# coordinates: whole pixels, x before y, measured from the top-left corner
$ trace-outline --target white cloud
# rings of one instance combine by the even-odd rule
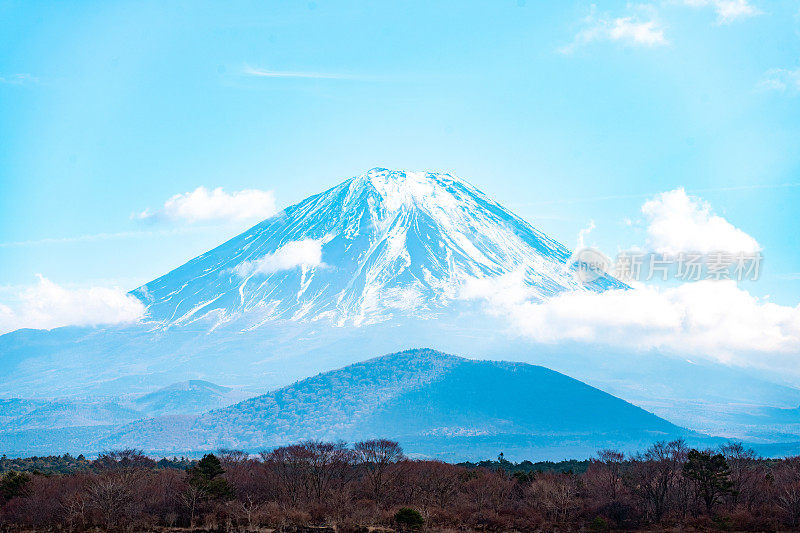
[[[228,193],[224,192],[222,188],[217,188],[210,191],[202,186],[191,192],[175,195],[166,201],[163,207],[155,211],[147,210],[133,217],[144,220],[158,220],[179,221],[191,223],[213,221],[238,221],[268,218],[276,213],[276,205],[273,192],[251,189]]]
[[[796,369],[800,348],[800,307],[781,306],[753,296],[737,286],[734,280],[707,280],[670,287],[636,284],[631,290],[611,290],[603,292],[579,291],[566,292],[541,301],[526,283],[523,270],[497,277],[471,278],[461,287],[460,298],[482,302],[492,314],[502,316],[514,332],[538,342],[551,343],[568,341],[638,350],[657,350],[706,358],[726,363],[767,369],[780,367]],[[647,224],[648,248],[657,253],[675,254],[682,251],[706,253],[720,251],[752,253],[761,250],[756,240],[714,213],[709,205],[699,198],[688,196],[682,188],[662,193],[642,205]],[[578,241],[585,240],[586,230],[582,230]]]
[[[490,311],[505,318],[515,332],[538,342],[550,343],[572,341],[641,350],[657,349],[679,354],[690,354],[730,364],[767,367],[778,360],[789,366],[796,365],[800,347],[800,308],[777,305],[754,297],[730,280],[688,283],[672,288],[644,286],[628,290],[612,290],[601,293],[577,291],[564,293],[542,302],[532,300],[520,274],[510,274],[499,278],[470,280],[464,287],[462,298],[486,301]]]
[[[745,232],[737,228],[722,217],[714,214],[709,204],[697,197],[688,196],[682,187],[674,190],[658,194],[655,198],[644,203],[642,211],[647,221],[647,247],[654,252],[673,255],[682,252],[693,252],[708,253],[713,252],[754,253],[762,249],[757,241]]]
[[[800,68],[792,69],[785,69],[777,68],[769,70],[759,84],[760,88],[768,90],[786,91],[787,90],[796,92],[800,90]]]
[[[98,287],[82,289],[67,289],[39,275],[39,280],[36,285],[23,289],[16,294],[13,304],[0,304],[0,334],[22,328],[49,329],[69,325],[84,326],[133,322],[139,319],[145,311],[144,305],[136,298],[127,294],[121,289]]]
[[[590,220],[589,224],[578,232],[577,240],[575,250],[580,250],[586,247],[586,239],[589,235],[596,227],[594,220]]]
[[[298,241],[289,242],[279,248],[274,252],[266,255],[254,261],[246,261],[237,266],[234,270],[237,275],[244,277],[258,273],[265,274],[271,274],[279,271],[288,270],[298,267],[309,266],[314,267],[323,266],[322,257],[322,249],[323,239],[306,239]]]
[[[296,78],[319,79],[347,79],[354,80],[359,78],[351,75],[338,73],[291,71],[282,71],[270,70],[245,66],[242,72],[246,75],[255,77],[278,78]]]
[[[486,300],[495,311],[503,311],[525,303],[534,297],[535,291],[527,284],[524,269],[517,270],[497,277],[478,277],[468,278],[462,286],[459,295],[460,299],[473,300]]]
[[[582,20],[582,28],[576,35],[573,42],[559,49],[561,53],[568,54],[580,47],[594,42],[613,41],[633,46],[655,47],[670,44],[658,20],[660,10],[658,6],[650,4],[628,4],[627,9],[631,14],[625,16],[613,17],[606,14],[598,14],[596,7],[592,6],[590,14]],[[709,7],[715,10],[718,24],[727,24],[734,21],[758,15],[763,13],[748,0],[675,0],[684,5],[694,7]]]
[[[662,45],[667,43],[662,30],[657,25],[656,21],[638,21],[630,17],[616,18],[607,33],[612,40],[620,41],[624,41],[637,44],[650,45]]]
[[[686,5],[694,7],[713,7],[718,17],[718,24],[727,24],[739,19],[751,17],[763,13],[747,0],[683,0]]]
[[[655,20],[641,20],[637,17],[631,16],[612,18],[605,16],[597,17],[594,11],[582,21],[584,27],[575,37],[574,42],[560,49],[561,53],[572,53],[577,47],[595,42],[606,41],[618,41],[629,45],[648,46],[660,46],[668,44],[663,30]]]

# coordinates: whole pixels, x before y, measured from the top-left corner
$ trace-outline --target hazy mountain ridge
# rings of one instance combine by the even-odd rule
[[[6,430],[54,429],[67,427],[105,425],[115,422],[122,423],[133,421],[142,418],[142,413],[125,407],[119,403],[110,401],[83,402],[68,400],[42,400],[13,398],[0,400],[0,425]]]
[[[159,418],[130,425],[108,438],[109,442],[169,453],[176,445],[196,451],[227,447],[258,450],[310,438],[348,441],[391,435],[413,452],[424,455],[471,457],[485,453],[488,446],[512,446],[515,441],[533,453],[544,444],[555,451],[580,453],[603,444],[634,448],[644,442],[678,436],[699,436],[606,393],[546,368],[520,363],[469,360],[426,349],[391,354],[306,379],[285,388],[189,419]]]
[[[229,405],[246,397],[241,391],[200,380],[182,382],[142,395],[126,395],[122,397],[94,400],[89,398],[79,399],[26,399],[20,398],[0,399],[0,422],[3,428],[0,432],[40,430],[100,426],[114,426],[156,416],[194,414]]]
[[[229,387],[222,386],[203,380],[187,380],[134,398],[130,402],[135,408],[149,417],[167,414],[187,414],[196,413],[224,406],[242,400],[243,394]]]

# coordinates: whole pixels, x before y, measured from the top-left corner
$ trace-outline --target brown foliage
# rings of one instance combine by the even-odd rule
[[[704,504],[697,487],[684,473],[688,450],[683,441],[661,442],[630,458],[612,450],[601,451],[584,472],[576,474],[554,471],[516,470],[525,465],[499,461],[496,468],[481,468],[405,458],[398,444],[377,439],[353,445],[312,441],[281,447],[256,456],[226,449],[218,454],[231,495],[218,498],[189,483],[189,475],[182,469],[163,467],[136,451],[110,452],[98,457],[92,469],[68,474],[18,476],[7,479],[20,485],[0,501],[0,528],[4,530],[132,531],[193,527],[231,531],[254,531],[262,527],[290,531],[322,531],[321,525],[341,531],[365,532],[369,528],[395,528],[394,516],[399,508],[408,507],[421,512],[427,529],[503,531],[676,528],[724,528],[744,530],[800,529],[800,457],[765,461],[736,443],[720,447],[727,465],[731,489],[710,509]]]

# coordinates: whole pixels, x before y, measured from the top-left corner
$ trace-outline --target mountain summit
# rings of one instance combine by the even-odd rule
[[[227,242],[132,292],[146,305],[148,318],[165,326],[208,321],[212,327],[232,322],[246,330],[277,320],[301,321],[327,319],[338,325],[359,325],[384,321],[398,315],[433,316],[446,311],[459,297],[460,289],[467,280],[521,272],[535,297],[543,298],[565,290],[598,290],[619,285],[614,279],[602,278],[587,286],[574,279],[569,263],[570,251],[494,201],[462,179],[449,174],[398,171],[376,168],[290,207]]]

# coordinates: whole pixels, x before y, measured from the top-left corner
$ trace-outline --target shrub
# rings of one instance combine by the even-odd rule
[[[419,512],[411,508],[403,507],[396,512],[394,519],[401,528],[405,527],[414,530],[421,528],[424,523],[424,519]]]
[[[8,500],[25,494],[26,488],[31,479],[29,475],[23,472],[10,471],[0,478],[0,497]]]

